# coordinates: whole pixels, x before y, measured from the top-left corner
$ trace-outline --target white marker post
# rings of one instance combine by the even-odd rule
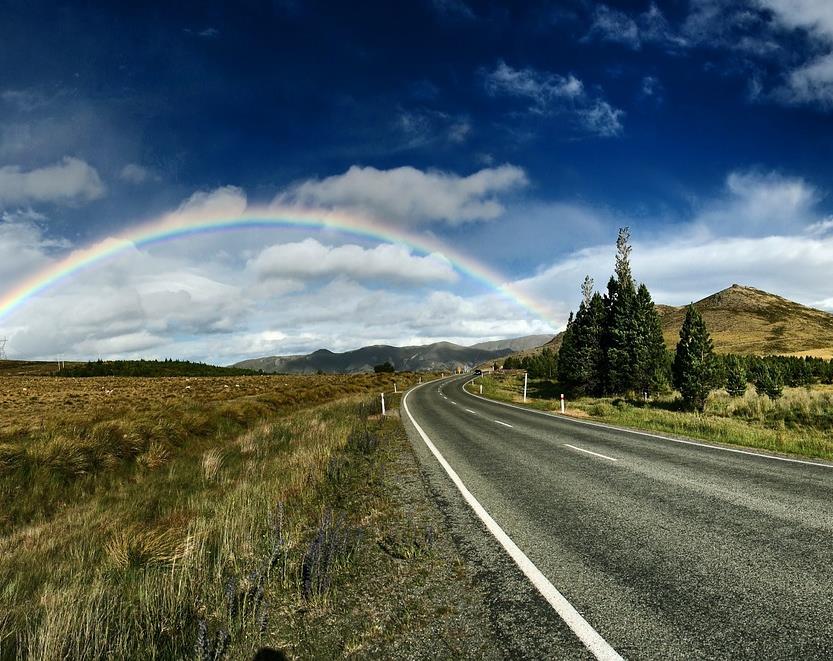
[[[483,392],[483,386],[484,385],[480,384],[480,392],[481,396]]]
[[[528,374],[529,373],[525,372],[524,377],[523,398],[523,402],[526,403],[527,399],[527,386]]]
[[[384,393],[381,393],[381,412],[382,416],[385,416],[386,412],[385,408],[385,404]]]
[[[394,384],[394,393],[397,393],[397,386],[395,381]]]
[[[564,414],[565,412],[565,398],[563,392],[560,397],[561,405],[561,413]]]

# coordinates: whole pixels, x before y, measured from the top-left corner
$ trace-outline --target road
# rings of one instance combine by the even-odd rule
[[[745,454],[699,444],[688,444],[515,408],[480,398],[464,391],[465,377],[433,382],[410,391],[404,400],[403,420],[432,485],[491,602],[492,619],[504,644],[503,657],[593,658],[591,654],[480,521],[416,429],[417,424],[469,492],[527,559],[583,618],[589,628],[622,657],[653,659],[808,659],[833,657],[833,465],[790,462],[752,453]]]

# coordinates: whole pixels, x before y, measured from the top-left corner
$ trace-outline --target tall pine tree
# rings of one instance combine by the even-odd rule
[[[641,392],[653,393],[665,389],[668,382],[668,357],[662,333],[661,321],[656,309],[649,291],[643,283],[637,290],[635,311],[636,325],[636,336],[633,386]]]
[[[624,393],[635,389],[635,369],[637,337],[636,298],[636,290],[630,266],[630,232],[628,227],[620,228],[617,240],[617,249],[615,273],[608,283],[608,290],[604,301],[606,310],[606,324],[603,344],[605,355],[606,389],[612,393]]]
[[[685,405],[689,408],[699,411],[704,410],[707,397],[714,385],[716,370],[716,361],[713,351],[713,344],[703,318],[692,304],[687,307],[685,319],[680,332],[680,336],[673,365],[673,374],[674,386],[680,391]]]

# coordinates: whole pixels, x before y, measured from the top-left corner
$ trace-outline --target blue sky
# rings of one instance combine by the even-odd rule
[[[277,0],[239,3],[3,3],[0,52],[0,292],[69,253],[162,214],[225,208],[235,211],[275,205],[342,210],[433,238],[487,264],[546,309],[542,319],[450,269],[444,259],[331,232],[253,230],[143,248],[62,284],[0,321],[10,354],[19,357],[182,356],[220,363],[261,354],[352,348],[373,342],[420,343],[444,338],[462,342],[557,330],[578,299],[578,284],[587,272],[602,286],[610,269],[617,227],[632,227],[636,275],[650,286],[658,302],[683,304],[739,281],[833,310],[827,275],[833,265],[833,170],[833,6],[825,0],[673,0],[666,2],[489,2],[426,0],[407,3],[321,3]]]

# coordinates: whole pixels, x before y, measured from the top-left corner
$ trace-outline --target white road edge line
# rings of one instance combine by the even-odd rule
[[[457,487],[469,505],[530,581],[591,653],[601,661],[624,661],[614,649],[582,616],[552,584],[495,521],[471,493],[411,414],[407,404],[408,397],[418,386],[407,393],[402,400],[402,405],[409,419],[426,445]]]
[[[499,420],[494,420],[495,423],[502,425],[509,428],[511,428],[514,426],[507,423],[503,422]]]
[[[473,397],[491,403],[532,413],[576,424],[590,426],[608,430],[621,432],[669,441],[674,443],[683,444],[721,451],[747,455],[759,458],[806,465],[829,469],[833,469],[833,463],[827,464],[772,455],[688,440],[678,439],[670,437],[606,424],[580,420],[576,418],[515,405],[491,399],[472,393],[463,386],[462,391]]]
[[[595,452],[565,443],[563,445],[574,450],[582,452],[602,458],[615,462],[618,461],[616,458],[611,457]]]

